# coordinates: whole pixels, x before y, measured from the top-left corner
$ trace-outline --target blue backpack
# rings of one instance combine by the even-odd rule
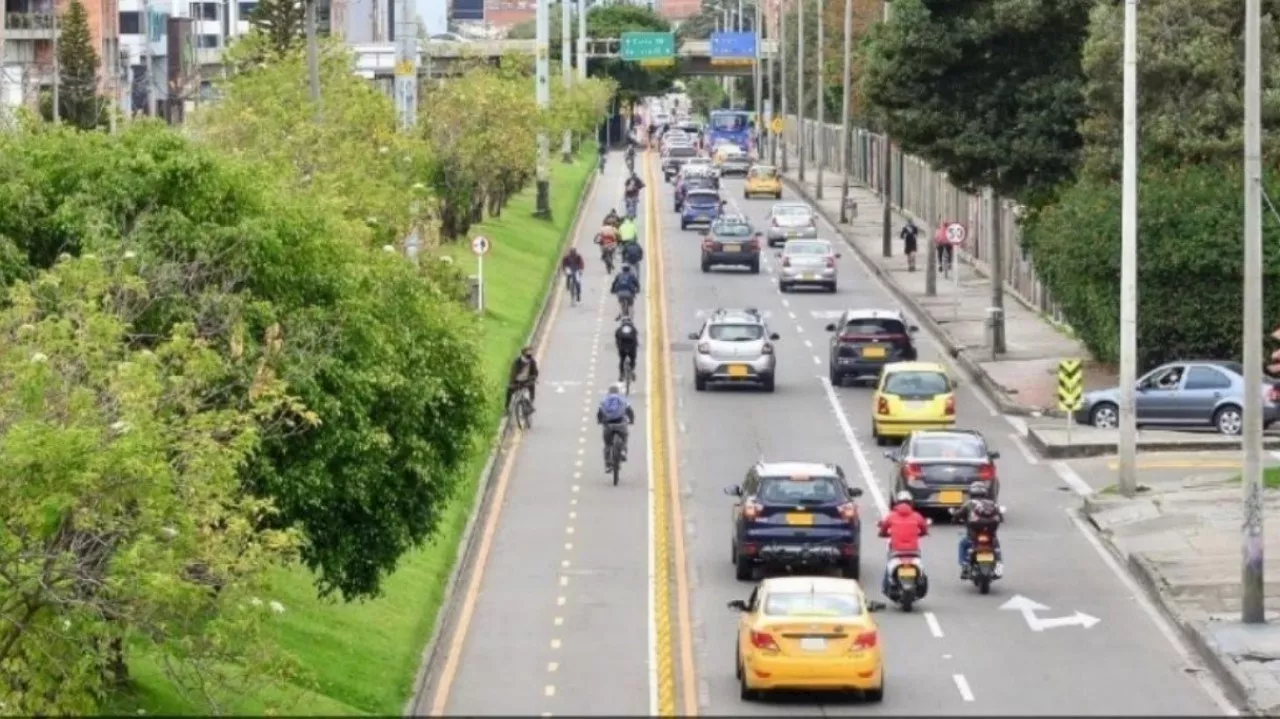
[[[627,405],[626,400],[619,395],[607,395],[600,408],[606,422],[620,422],[626,419],[626,413]]]

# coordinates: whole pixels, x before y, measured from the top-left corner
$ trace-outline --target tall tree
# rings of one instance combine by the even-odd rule
[[[864,48],[866,63],[861,85],[869,103],[903,149],[921,156],[948,174],[959,186],[989,186],[1000,195],[1026,198],[1053,187],[1074,174],[1082,142],[1077,127],[1083,116],[1081,50],[1087,35],[1090,0],[894,0],[892,22],[874,25]]]
[[[300,44],[305,36],[305,6],[303,0],[261,0],[249,19],[252,27],[262,33],[267,39],[269,48],[278,56],[283,56]]]
[[[73,0],[61,22],[58,51],[59,75],[59,118],[71,125],[85,130],[94,129],[100,125],[104,108],[98,94],[98,71],[100,60],[93,46],[84,5],[78,0]]]

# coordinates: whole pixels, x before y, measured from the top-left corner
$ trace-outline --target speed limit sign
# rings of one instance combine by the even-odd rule
[[[945,234],[947,242],[952,245],[960,245],[964,243],[967,237],[967,231],[964,225],[957,223],[949,223],[945,229]]]
[[[488,252],[490,245],[489,240],[483,236],[476,236],[472,241],[471,246],[474,253],[478,256],[483,256]]]

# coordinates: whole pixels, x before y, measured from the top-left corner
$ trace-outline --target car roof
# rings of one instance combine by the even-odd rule
[[[725,214],[716,219],[712,224],[750,224],[749,219],[740,214]]]
[[[774,204],[771,208],[771,213],[781,208],[802,208],[813,213],[813,208],[806,203],[792,201],[794,202],[779,202]]]
[[[940,438],[976,439],[986,444],[985,436],[976,430],[966,429],[949,429],[947,430],[917,430],[911,433],[910,439],[914,440],[921,437],[928,438],[933,437]]]
[[[718,190],[711,188],[690,188],[688,196],[699,195],[712,195],[719,196]]]
[[[734,309],[728,308],[721,308],[714,311],[708,319],[709,324],[755,324],[764,325],[763,319],[758,311],[753,308]]]
[[[824,576],[800,575],[785,575],[766,578],[759,584],[764,593],[781,592],[808,592],[828,594],[851,594],[864,595],[861,586],[856,580]]]
[[[753,170],[762,170],[760,171],[768,170],[777,171],[777,167],[773,165],[765,164],[755,164],[750,168]]]
[[[785,253],[788,247],[798,246],[818,244],[825,245],[830,248],[833,244],[828,240],[820,238],[808,238],[806,239],[797,239],[787,240],[783,246],[783,252]]]
[[[946,369],[942,364],[934,362],[927,362],[915,361],[913,362],[898,362],[890,363],[884,366],[883,371],[886,374],[894,372],[935,372],[946,374]]]
[[[898,310],[867,309],[848,309],[845,314],[847,319],[897,319],[906,322],[905,314]]]
[[[763,477],[791,477],[795,476],[820,477],[838,477],[839,473],[833,464],[805,461],[785,461],[767,462],[761,461],[756,466],[757,473]]]

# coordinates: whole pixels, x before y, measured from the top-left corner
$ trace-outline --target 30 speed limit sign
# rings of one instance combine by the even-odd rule
[[[945,236],[948,243],[952,245],[960,245],[964,243],[967,237],[967,231],[964,225],[957,223],[950,223],[945,229]]]
[[[471,243],[472,251],[478,256],[483,256],[489,251],[490,245],[489,240],[483,236],[476,236]]]

